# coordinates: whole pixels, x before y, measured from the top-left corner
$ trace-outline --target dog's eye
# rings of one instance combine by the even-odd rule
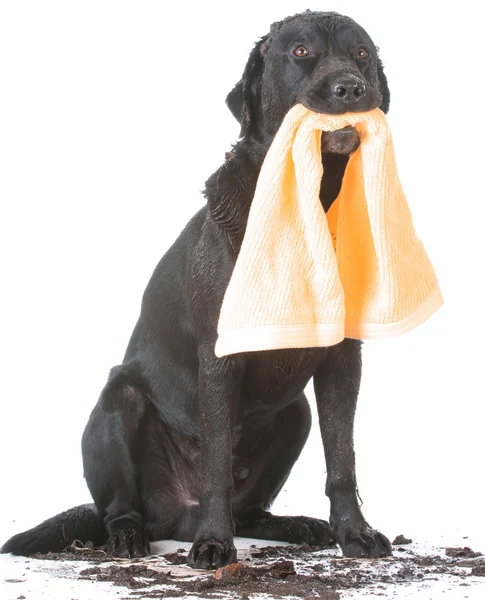
[[[360,59],[366,59],[369,57],[369,53],[368,52],[364,47],[360,47],[357,51],[357,57]]]
[[[309,53],[308,49],[303,45],[299,45],[292,53],[298,57],[304,57],[308,55]]]

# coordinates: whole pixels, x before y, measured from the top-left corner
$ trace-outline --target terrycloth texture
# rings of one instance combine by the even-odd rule
[[[315,113],[298,104],[288,112],[268,152],[260,172],[243,242],[221,309],[215,353],[220,356],[246,351],[334,345],[347,337],[365,339],[382,338],[402,333],[416,326],[432,314],[443,302],[435,272],[423,247],[414,230],[409,209],[398,177],[391,135],[385,115],[378,109],[363,113],[328,115]],[[319,198],[323,170],[321,156],[321,132],[340,129],[348,125],[356,127],[360,135],[361,145],[349,158],[340,193],[326,215]]]

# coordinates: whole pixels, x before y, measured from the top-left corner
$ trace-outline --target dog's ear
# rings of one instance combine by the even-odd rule
[[[269,36],[265,36],[256,43],[250,55],[241,79],[235,86],[228,95],[226,99],[226,103],[231,112],[241,126],[240,138],[248,132],[251,120],[254,116],[258,100],[264,61],[263,55],[264,49],[263,45]]]
[[[382,100],[380,108],[384,113],[388,112],[390,104],[390,92],[386,76],[384,72],[383,64],[380,58],[378,56],[377,65],[378,77],[380,92],[382,96]]]

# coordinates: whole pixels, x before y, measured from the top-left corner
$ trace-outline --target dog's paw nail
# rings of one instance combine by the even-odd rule
[[[107,554],[120,558],[138,558],[146,556],[150,554],[150,550],[148,540],[144,532],[138,529],[121,529],[109,537],[106,547]]]
[[[210,539],[203,541],[195,541],[189,553],[188,562],[189,566],[199,569],[217,569],[228,564],[237,562],[237,552],[231,541],[220,542],[214,539]]]

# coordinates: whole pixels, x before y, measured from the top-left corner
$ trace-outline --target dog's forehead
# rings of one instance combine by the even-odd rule
[[[290,44],[296,42],[316,42],[327,46],[334,43],[362,43],[373,44],[372,40],[365,30],[357,23],[348,17],[334,14],[322,16],[318,15],[313,18],[306,16],[300,18],[296,17],[292,19],[282,23],[276,34],[273,34],[271,43],[276,49],[285,47]]]

